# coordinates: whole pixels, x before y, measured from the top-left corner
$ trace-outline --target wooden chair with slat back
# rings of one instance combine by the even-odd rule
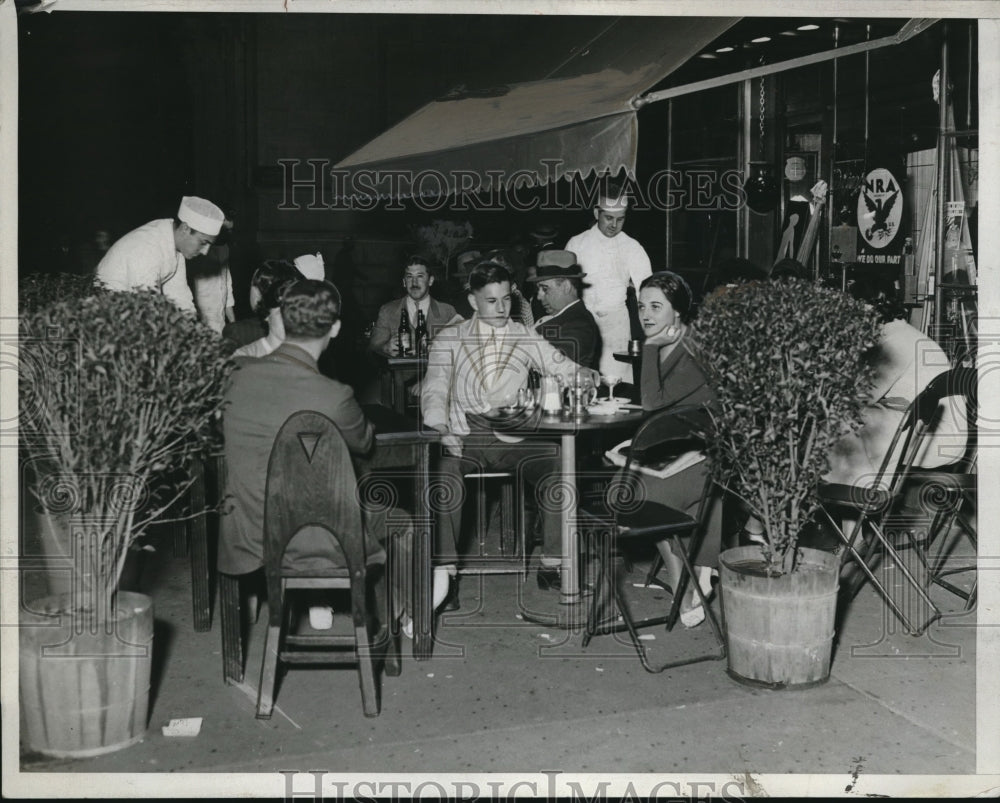
[[[270,455],[265,495],[264,564],[269,600],[269,617],[258,697],[257,718],[269,718],[273,707],[278,662],[301,663],[357,663],[365,716],[377,716],[380,709],[379,670],[384,666],[387,675],[400,674],[398,635],[393,635],[389,626],[390,596],[384,561],[378,563],[381,548],[372,533],[367,532],[356,492],[357,482],[347,445],[334,422],[320,412],[300,411],[289,417],[278,432]],[[349,635],[287,633],[288,591],[301,589],[350,589],[353,632]],[[290,564],[284,558],[292,537],[309,525],[327,530],[342,554],[331,553],[339,568],[329,560]],[[377,611],[370,610],[367,591],[374,578]]]

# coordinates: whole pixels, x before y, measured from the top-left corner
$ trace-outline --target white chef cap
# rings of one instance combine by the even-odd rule
[[[218,235],[225,217],[223,211],[210,201],[196,196],[184,196],[182,200],[176,217],[194,230],[204,234],[213,236]]]
[[[628,197],[623,193],[614,198],[612,198],[602,195],[598,198],[598,208],[604,211],[609,212],[626,211],[628,204]]]
[[[294,261],[296,268],[308,279],[319,280],[321,281],[325,279],[325,272],[324,261],[321,253],[317,252],[315,255],[309,254],[297,257]]]

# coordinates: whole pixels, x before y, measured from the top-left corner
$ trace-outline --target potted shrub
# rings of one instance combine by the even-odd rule
[[[160,519],[191,482],[184,467],[213,444],[230,362],[218,335],[155,291],[131,293],[109,292],[50,304],[21,316],[19,351],[20,447],[31,464],[32,492],[50,518],[50,533],[64,559],[58,569],[71,575],[72,593],[47,596],[28,605],[28,620],[21,626],[20,681],[29,747],[58,757],[93,755],[138,741],[146,729],[153,610],[148,596],[117,590],[129,548],[149,525]]]
[[[19,311],[21,315],[31,314],[48,305],[60,301],[83,298],[104,291],[96,285],[92,274],[55,273],[33,272],[20,277],[18,281],[18,297]]]
[[[763,525],[763,545],[731,549],[720,555],[720,587],[729,644],[729,672],[735,677],[774,686],[796,686],[822,682],[828,677],[840,558],[825,552],[798,547],[799,534],[818,508],[817,485],[828,468],[827,458],[838,439],[862,426],[861,415],[873,377],[864,355],[879,338],[879,322],[874,312],[844,294],[804,280],[738,284],[709,298],[695,323],[695,340],[706,375],[718,398],[706,444],[717,482],[738,498]]]

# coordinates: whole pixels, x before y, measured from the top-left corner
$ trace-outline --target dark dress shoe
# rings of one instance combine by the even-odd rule
[[[542,590],[561,590],[561,572],[559,567],[550,567],[540,566],[537,571],[537,579],[538,587]]]
[[[459,587],[459,576],[457,575],[450,579],[449,592],[441,606],[441,611],[455,611],[460,610]]]

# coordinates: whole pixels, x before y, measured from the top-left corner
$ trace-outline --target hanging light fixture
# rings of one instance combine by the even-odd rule
[[[751,211],[761,214],[769,213],[777,206],[779,198],[779,187],[773,176],[772,165],[768,160],[762,158],[749,161],[750,173],[744,183],[744,189],[747,205]],[[765,132],[764,128],[765,108],[765,87],[764,76],[761,76],[759,94],[759,154],[763,158],[765,147]]]

